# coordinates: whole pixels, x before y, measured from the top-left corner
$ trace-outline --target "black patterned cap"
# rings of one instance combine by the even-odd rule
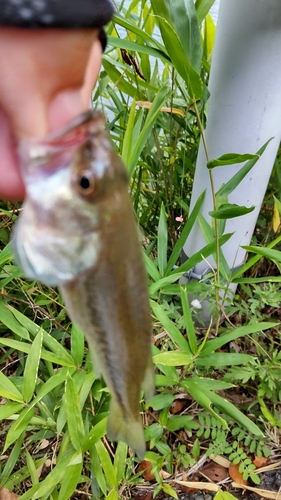
[[[47,27],[70,28],[102,27],[110,21],[114,10],[110,0],[0,0],[0,25],[28,28],[42,28]]]

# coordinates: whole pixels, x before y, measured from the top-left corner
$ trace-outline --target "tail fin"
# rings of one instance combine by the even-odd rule
[[[111,402],[107,426],[107,433],[109,440],[114,441],[120,440],[125,442],[137,454],[140,459],[143,459],[145,454],[146,448],[145,443],[142,423],[140,418],[136,420],[132,418],[125,418],[120,406],[114,397],[113,397]]]

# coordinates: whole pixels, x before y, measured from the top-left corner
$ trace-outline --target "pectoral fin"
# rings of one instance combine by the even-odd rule
[[[125,418],[120,406],[114,397],[113,397],[111,402],[107,426],[107,433],[109,440],[114,441],[118,441],[120,440],[126,442],[131,449],[137,454],[140,459],[143,459],[145,454],[146,448],[145,444],[143,428],[142,423],[140,418],[136,420],[132,418]]]

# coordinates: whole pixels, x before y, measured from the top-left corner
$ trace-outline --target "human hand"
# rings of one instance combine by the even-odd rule
[[[92,90],[98,76],[101,62],[102,50],[98,35],[98,30],[88,29],[53,29],[27,30],[19,28],[1,27],[0,32],[0,187],[0,197],[12,200],[18,200],[24,197],[24,187],[21,177],[17,155],[17,143],[19,139],[40,137],[64,125],[77,115],[88,108]]]

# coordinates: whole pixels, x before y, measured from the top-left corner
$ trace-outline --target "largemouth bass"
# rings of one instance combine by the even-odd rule
[[[85,334],[94,358],[95,367],[103,376],[110,390],[112,397],[108,421],[108,437],[112,440],[123,440],[142,458],[145,452],[145,443],[139,409],[140,392],[143,387],[146,397],[153,395],[154,379],[150,347],[151,329],[149,305],[143,260],[128,189],[128,175],[125,167],[116,153],[104,128],[104,118],[100,113],[89,111],[75,119],[69,126],[38,141],[24,142],[20,148],[22,171],[27,193],[23,211],[15,228],[13,236],[13,244],[16,260],[27,277],[38,280],[45,284],[59,286],[71,319],[79,325]]]

